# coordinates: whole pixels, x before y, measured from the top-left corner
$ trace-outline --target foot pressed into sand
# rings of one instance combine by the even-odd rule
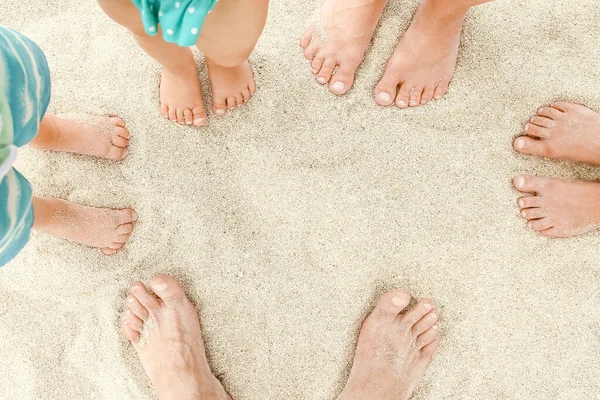
[[[193,304],[188,300],[179,283],[170,276],[160,275],[150,281],[151,293],[141,281],[133,285],[127,298],[122,320],[124,333],[135,349],[146,372],[156,389],[159,399],[164,400],[232,400],[221,384],[212,373],[208,364],[197,311]]]
[[[534,177],[530,175],[523,175],[514,178],[514,185],[520,192],[533,194],[531,196],[523,197],[518,200],[521,217],[526,220],[528,227],[534,230],[540,235],[548,237],[568,237],[583,234],[600,229],[600,182],[588,181],[570,181],[566,180]]]
[[[50,198],[34,197],[33,201],[34,215],[34,228],[59,238],[77,242],[92,247],[101,249],[103,254],[110,255],[117,253],[128,241],[138,217],[134,210],[128,209],[115,210],[106,208],[97,208],[84,206],[71,203],[62,200]]]
[[[323,85],[329,83],[329,90],[336,95],[343,95],[351,88],[354,82],[356,70],[362,62],[384,8],[387,0],[325,0],[320,11],[320,21],[313,23],[303,36],[300,42],[306,58],[312,61],[311,69],[316,76],[317,82]]]
[[[337,400],[406,400],[411,397],[439,345],[439,313],[430,300],[421,300],[410,311],[404,311],[412,298],[409,294],[400,290],[392,290],[381,297],[376,307],[363,323],[360,333],[350,376],[344,390]]]
[[[256,91],[256,85],[254,79],[252,70],[248,60],[237,66],[231,67],[226,67],[216,64],[207,58],[206,63],[212,90],[213,102],[213,112],[219,116],[225,115],[228,109],[231,110],[246,103]]]

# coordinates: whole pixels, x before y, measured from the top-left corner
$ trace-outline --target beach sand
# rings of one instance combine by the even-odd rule
[[[600,399],[600,233],[562,241],[539,238],[520,219],[510,178],[519,173],[598,179],[599,169],[516,155],[511,142],[538,107],[560,99],[579,101],[600,111],[600,11],[596,0],[550,2],[543,0],[499,0],[472,10],[465,26],[457,72],[448,95],[440,101],[410,111],[377,107],[371,94],[397,41],[410,22],[418,0],[391,0],[351,93],[339,99],[317,84],[297,43],[319,4],[313,0],[273,0],[267,28],[251,58],[259,90],[247,106],[200,129],[180,127],[162,119],[157,108],[159,67],[137,47],[127,32],[104,15],[94,1],[56,0],[9,1],[2,6],[0,23],[31,36],[47,54],[53,77],[51,112],[115,113],[125,118],[132,136],[129,157],[120,164],[85,157],[23,149],[17,166],[33,183],[36,194],[54,196],[86,205],[136,208],[141,218],[125,251],[108,258],[97,251],[36,232],[18,258],[0,271],[0,399],[152,399],[154,391],[120,329],[121,307],[130,284],[166,272],[180,279],[199,308],[212,369],[234,398],[242,400],[333,400],[346,381],[360,323],[381,293],[394,286],[409,291],[417,298],[431,296],[442,313],[443,342],[414,398],[419,399]],[[206,70],[199,54],[200,73],[207,88]]]

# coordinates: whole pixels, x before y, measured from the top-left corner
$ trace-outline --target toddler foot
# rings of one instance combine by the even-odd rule
[[[600,165],[600,114],[582,105],[565,102],[556,102],[547,107],[542,107],[538,112],[525,126],[523,135],[514,140],[514,148],[521,153],[596,165]]]
[[[160,109],[163,117],[180,124],[199,126],[204,126],[207,122],[207,118],[202,97],[202,91],[198,73],[197,67],[190,52],[190,60],[183,66],[177,70],[168,70],[164,68],[161,75],[160,92]]]
[[[34,213],[34,228],[62,239],[66,239],[92,247],[101,249],[102,253],[106,255],[113,255],[126,244],[131,234],[138,217],[136,213],[130,209],[115,210],[111,209],[90,207],[69,203],[58,199],[34,197],[33,201]]]
[[[521,192],[534,194],[533,196],[520,198],[518,202],[522,218],[528,221],[526,225],[541,235],[548,237],[569,237],[594,231],[600,228],[600,182],[586,181],[570,181],[557,179],[539,178],[528,175],[522,175],[514,179],[514,185]]]
[[[411,298],[408,293],[398,290],[392,290],[382,296],[374,310],[364,322],[360,332],[352,369],[347,384],[338,400],[407,400],[411,397],[439,344],[439,327],[437,323],[439,314],[430,300],[422,300],[412,309],[403,313]]]
[[[40,131],[36,138],[31,142],[31,146],[42,149],[74,153],[119,161],[125,157],[129,140],[129,135],[123,119],[117,116],[101,116],[72,114],[66,119],[51,115],[46,115],[40,125]]]
[[[151,293],[141,281],[133,284],[126,302],[126,310],[123,315],[123,330],[128,340],[132,343],[147,374],[156,389],[159,399],[188,400],[204,399],[219,400],[232,400],[221,384],[211,371],[207,361],[197,311],[188,299],[177,281],[171,277],[159,274],[150,281]]]
[[[213,101],[213,112],[219,116],[225,115],[228,109],[233,109],[247,102],[256,91],[256,87],[251,67],[247,60],[239,66],[233,67],[223,67],[213,62],[207,58],[206,63],[208,69],[208,73],[212,89]]]
[[[452,1],[423,0],[409,28],[401,40],[386,68],[384,75],[375,89],[375,99],[378,104],[385,106],[395,103],[399,108],[414,107],[424,104],[433,99],[439,99],[446,93],[456,65],[461,30],[466,12],[469,8],[456,8]]]
[[[312,72],[316,74],[318,83],[323,84],[329,83],[329,90],[336,95],[344,95],[353,85],[357,68],[362,62],[384,8],[387,0],[326,0],[321,8],[320,15],[321,21],[315,23],[309,28],[300,41],[301,46],[307,59],[312,61]]]

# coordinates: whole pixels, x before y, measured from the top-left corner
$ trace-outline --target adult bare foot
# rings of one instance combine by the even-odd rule
[[[312,61],[312,72],[317,75],[317,83],[324,84],[330,82],[329,88],[331,92],[337,95],[343,95],[352,87],[357,69],[362,62],[384,8],[388,0],[325,0],[321,8],[320,15],[321,20],[312,24],[301,39],[300,43],[306,58]]]
[[[359,337],[353,365],[347,384],[338,400],[408,400],[417,386],[439,344],[439,327],[437,323],[439,314],[430,300],[422,300],[409,311],[402,313],[409,303],[411,297],[408,293],[398,290],[392,290],[382,296],[374,310],[362,325]]]
[[[542,107],[538,112],[525,126],[523,135],[514,140],[514,148],[521,153],[596,165],[600,165],[600,114],[582,105],[566,102],[556,102],[547,107]]]
[[[206,63],[209,77],[212,89],[213,103],[213,111],[216,115],[223,116],[227,111],[227,109],[233,109],[246,103],[255,92],[256,88],[252,70],[247,60],[239,66],[233,67],[223,67],[213,62],[207,58]]]
[[[440,99],[447,91],[449,83],[455,70],[462,26],[468,7],[453,1],[439,0],[423,0],[420,5],[409,28],[402,38],[394,53],[388,63],[384,75],[376,87],[375,92],[375,99],[377,103],[383,106],[391,105],[394,101],[399,108],[413,107],[424,104],[433,99]]]
[[[569,237],[594,231],[600,229],[600,182],[588,181],[570,181],[557,179],[541,178],[528,175],[523,175],[514,178],[514,185],[521,192],[534,194],[533,196],[523,197],[518,200],[522,218],[528,221],[526,225],[541,235],[548,237]]]
[[[106,255],[114,254],[125,245],[131,234],[138,217],[136,213],[130,209],[113,210],[113,209],[89,207],[70,203],[58,199],[34,197],[33,201],[34,215],[34,228],[62,239],[66,239],[92,247],[101,249],[102,253]]]
[[[172,399],[180,400],[215,399],[232,400],[222,385],[212,373],[207,361],[198,315],[196,309],[187,298],[178,282],[170,276],[158,275],[151,280],[150,287],[154,293],[149,292],[143,283],[138,282],[133,285],[126,301],[126,310],[123,315],[123,329],[127,338],[133,345],[148,376],[156,388],[159,399],[163,400]]]
[[[206,124],[207,118],[202,97],[202,91],[197,68],[190,50],[189,60],[176,70],[170,70],[163,68],[160,85],[160,107],[163,117],[176,122],[189,125],[202,126]]]
[[[82,114],[72,114],[61,118],[51,115],[46,115],[41,122],[39,132],[35,139],[31,142],[31,146],[42,149],[74,153],[119,161],[125,157],[130,135],[125,127],[125,121],[117,116],[101,116]]]

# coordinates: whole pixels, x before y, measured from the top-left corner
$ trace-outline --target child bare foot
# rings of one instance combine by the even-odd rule
[[[170,276],[160,275],[153,278],[150,283],[151,293],[141,281],[134,284],[126,301],[126,310],[123,315],[123,329],[127,338],[133,345],[148,376],[156,389],[159,399],[164,400],[170,399],[177,400],[215,399],[232,400],[221,384],[211,371],[207,361],[197,311],[188,299],[177,281]]]
[[[556,102],[547,107],[542,107],[538,112],[525,126],[523,135],[514,140],[514,148],[521,153],[596,165],[600,165],[600,114],[582,105],[566,102]]]
[[[117,116],[100,116],[80,114],[73,114],[66,119],[51,115],[46,115],[41,122],[39,133],[31,143],[33,147],[42,149],[74,153],[119,161],[125,157],[129,139],[129,135],[123,119]]]
[[[227,109],[233,109],[246,103],[255,92],[256,88],[252,70],[247,60],[240,65],[235,67],[223,67],[213,62],[207,58],[206,61],[209,78],[211,83],[213,98],[213,111],[216,115],[223,116],[227,111]]]
[[[514,178],[514,185],[521,192],[534,194],[533,196],[523,197],[518,200],[522,218],[528,221],[526,225],[541,235],[548,237],[569,237],[594,231],[600,228],[600,182],[588,181],[570,181],[557,179],[541,178],[528,175],[523,175]]]
[[[362,62],[384,8],[387,0],[325,0],[320,12],[321,21],[314,23],[305,33],[300,42],[306,58],[312,61],[312,72],[317,75],[317,83],[324,84],[330,82],[329,87],[330,91],[337,95],[343,95],[351,88],[354,82],[356,70]]]
[[[463,23],[468,7],[460,6],[452,1],[428,0],[423,0],[420,5],[409,28],[402,38],[394,53],[388,63],[384,75],[375,89],[375,101],[384,107],[394,103],[400,108],[413,107],[424,104],[433,99],[439,99],[446,93],[456,66],[460,35]]]
[[[202,97],[202,91],[197,68],[190,51],[189,60],[176,70],[170,70],[164,67],[161,75],[160,90],[160,109],[163,117],[180,124],[202,126],[207,123],[207,118]]]
[[[382,296],[374,310],[364,322],[360,332],[353,365],[347,384],[338,400],[406,400],[411,397],[439,344],[439,327],[437,323],[439,316],[430,300],[420,301],[413,309],[402,313],[409,303],[411,297],[408,293],[398,290],[392,290]]]
[[[59,238],[69,240],[92,247],[101,249],[102,253],[106,255],[112,255],[118,252],[128,241],[138,217],[136,213],[130,209],[113,210],[113,209],[89,207],[70,203],[57,199],[49,198],[33,197],[34,217],[34,228]]]

